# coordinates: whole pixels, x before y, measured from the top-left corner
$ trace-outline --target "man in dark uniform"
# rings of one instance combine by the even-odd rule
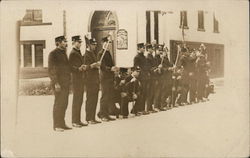
[[[161,55],[162,51],[158,49],[160,48],[158,46],[155,48],[156,52],[154,59],[154,67],[155,67],[153,76],[154,84],[154,107],[156,111],[160,111],[161,105],[161,85],[162,87],[161,82],[162,84],[161,78],[162,72],[160,68],[159,69],[159,65],[161,65],[162,60]]]
[[[84,65],[84,59],[81,53],[80,49],[82,40],[81,40],[80,36],[73,36],[72,38],[72,42],[73,46],[72,50],[69,56],[69,61],[71,68],[72,74],[73,94],[72,113],[72,126],[74,127],[78,127],[87,126],[87,124],[81,122],[81,109],[83,101],[84,87],[84,74],[86,69],[86,65]]]
[[[152,44],[148,44],[147,46],[146,44],[146,48],[148,53],[146,59],[147,63],[146,61],[147,70],[150,75],[149,76],[147,90],[147,96],[146,101],[147,111],[152,113],[156,112],[153,107],[154,97],[154,86],[155,80],[153,72],[155,68],[154,61],[153,53],[154,51]]]
[[[190,87],[189,96],[189,100],[191,104],[194,103],[196,103],[196,97],[197,85],[196,66],[196,61],[197,57],[195,53],[195,49],[194,48],[191,52],[189,59],[189,65],[190,63],[189,70],[189,77]]]
[[[96,120],[95,117],[96,113],[96,109],[98,100],[99,86],[99,70],[100,64],[97,59],[97,55],[96,50],[97,43],[95,39],[84,39],[88,41],[86,41],[87,47],[84,57],[84,64],[87,65],[86,75],[85,79],[86,87],[86,121],[91,124],[101,123],[101,122]]]
[[[135,114],[135,116],[140,116],[139,109],[140,109],[140,105],[142,94],[141,96],[142,89],[142,85],[139,79],[139,77],[141,69],[138,67],[133,67],[131,68],[132,72],[129,76],[127,76],[125,80],[126,86],[126,90],[127,98],[124,98],[123,103],[124,108],[125,106],[126,111],[124,112],[124,116],[127,116],[128,112],[128,104],[129,102],[133,102],[133,107],[131,111],[132,114]]]
[[[114,66],[114,63],[112,58],[111,53],[109,50],[111,44],[110,43],[109,35],[108,37],[105,37],[102,39],[103,43],[103,48],[98,54],[98,60],[99,60],[101,64],[100,69],[100,77],[102,94],[100,102],[100,110],[98,114],[98,117],[102,119],[104,121],[111,121],[115,120],[115,119],[109,116],[115,110],[114,91],[114,84],[113,86],[114,80],[114,71],[118,70],[116,69],[118,68]]]
[[[66,52],[67,42],[65,37],[64,36],[60,36],[55,38],[55,41],[57,48],[50,52],[48,60],[48,73],[51,80],[51,85],[54,92],[55,97],[53,111],[53,127],[55,131],[59,131],[61,132],[65,130],[72,129],[65,125],[65,114],[68,104],[69,89],[70,81],[70,67],[68,59]]]
[[[173,65],[170,61],[167,55],[167,51],[169,50],[164,50],[163,45],[159,49],[163,52],[162,59],[163,59],[160,65],[159,64],[159,69],[160,67],[162,72],[161,79],[161,94],[162,92],[161,99],[161,105],[160,110],[164,111],[167,110],[167,106],[168,102],[166,101],[170,100],[172,93],[172,77]]]
[[[115,102],[120,104],[120,113],[124,119],[128,117],[128,98],[126,86],[126,80],[124,80],[128,77],[127,70],[126,68],[120,68],[119,73],[116,70],[115,75],[114,85],[115,93]]]
[[[205,95],[205,91],[206,87],[205,88],[206,83],[207,73],[206,75],[207,71],[206,58],[205,53],[204,55],[201,51],[198,55],[196,62],[197,76],[197,96],[198,102],[203,102],[204,100]]]
[[[115,99],[114,99],[116,104],[119,104],[120,108],[120,110],[119,114],[120,114],[124,117],[122,118],[127,118],[128,116],[128,105],[127,107],[124,103],[126,102],[127,98],[126,86],[124,85],[126,84],[125,80],[128,75],[127,70],[127,68],[120,68],[119,71],[115,71],[114,87],[115,93]]]
[[[208,97],[211,93],[214,93],[214,85],[212,84],[210,84],[209,72],[211,71],[210,68],[210,63],[211,62],[207,61],[206,66],[207,66],[207,70],[205,82],[206,84],[205,93],[205,97],[204,97],[206,100],[207,102],[209,100]]]
[[[191,69],[192,67],[191,66],[189,52],[187,48],[182,48],[181,51],[182,56],[181,56],[180,60],[180,64],[183,68],[182,77],[182,85],[181,102],[182,104],[180,105],[189,104],[187,100],[187,98],[190,86],[189,80],[190,76],[189,78],[189,72],[191,72],[190,68]]]
[[[140,106],[138,110],[140,113],[144,115],[149,114],[149,112],[145,111],[145,103],[147,96],[147,91],[149,84],[148,80],[149,78],[149,72],[147,68],[147,61],[145,55],[144,57],[145,48],[144,43],[141,43],[137,44],[138,53],[134,58],[134,67],[139,67],[141,70],[139,77],[139,81],[140,81],[142,85],[142,89],[140,101],[139,101]]]

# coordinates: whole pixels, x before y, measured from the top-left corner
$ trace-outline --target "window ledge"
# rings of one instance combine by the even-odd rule
[[[213,33],[221,33],[218,31],[213,31]]]
[[[45,25],[52,25],[52,23],[50,22],[42,23],[44,22],[21,22],[21,24],[19,25],[24,26],[32,26]]]
[[[197,31],[200,31],[205,32],[205,29],[203,28],[198,28]]]

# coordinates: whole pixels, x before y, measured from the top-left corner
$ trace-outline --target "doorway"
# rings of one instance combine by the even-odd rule
[[[94,11],[91,18],[90,23],[89,31],[91,32],[92,36],[92,38],[95,38],[97,42],[97,50],[98,52],[102,50],[102,38],[109,35],[111,32],[112,37],[111,46],[110,44],[111,54],[113,60],[115,63],[116,47],[116,34],[118,27],[118,22],[117,17],[115,12],[111,11]]]

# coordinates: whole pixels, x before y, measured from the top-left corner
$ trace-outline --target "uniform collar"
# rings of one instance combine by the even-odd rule
[[[152,53],[148,53],[148,56],[152,57],[154,55]]]
[[[137,53],[139,54],[137,55],[144,56],[144,53],[140,52],[141,53]]]
[[[80,49],[79,49],[75,47],[73,47],[73,49],[79,52],[80,52]]]
[[[57,49],[65,51],[66,50],[59,47],[57,47]]]

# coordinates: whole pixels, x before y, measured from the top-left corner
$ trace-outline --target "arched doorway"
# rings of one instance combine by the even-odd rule
[[[97,45],[97,51],[99,52],[102,48],[101,42],[102,38],[106,36],[110,33],[112,33],[112,42],[110,47],[111,47],[112,56],[115,62],[115,55],[116,47],[115,43],[116,39],[116,34],[118,27],[118,22],[117,17],[115,12],[111,11],[94,11],[91,18],[90,23],[89,31],[91,32],[92,36],[92,37],[96,39],[98,44]]]

